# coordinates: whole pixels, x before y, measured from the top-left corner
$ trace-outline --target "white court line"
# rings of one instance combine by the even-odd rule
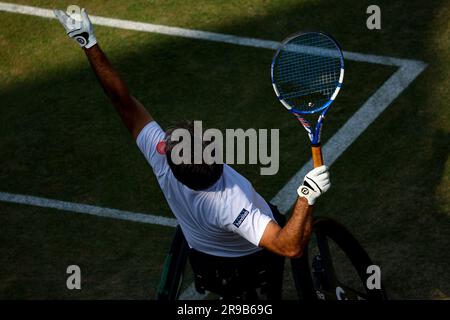
[[[392,103],[427,66],[425,63],[419,61],[405,60],[402,65],[362,106],[327,142],[322,149],[327,165],[333,164],[340,156],[373,121]],[[280,212],[286,214],[294,204],[297,198],[296,190],[301,183],[305,175],[312,167],[312,160],[309,160],[285,185],[271,200],[271,203],[277,205]],[[201,300],[207,297],[201,294],[196,291],[193,285],[192,285],[179,296],[186,300]]]
[[[270,49],[274,50],[278,48],[279,42],[267,40],[251,38],[219,33],[167,26],[127,20],[90,15],[90,18],[93,24],[104,26],[151,33],[155,33],[173,36],[212,41],[252,47]],[[390,57],[352,52],[344,51],[344,56],[346,60],[350,60],[371,63],[401,67],[406,62],[415,60],[402,59]],[[3,2],[0,2],[0,11],[36,16],[46,18],[56,19],[52,10],[37,7],[21,5]]]
[[[325,145],[323,149],[327,164],[331,165],[379,115],[384,110],[397,98],[400,94],[425,68],[426,64],[420,61],[344,51],[344,56],[346,60],[387,65],[400,67],[363,105],[347,122]],[[127,20],[117,19],[95,16],[91,16],[92,22],[98,25],[145,32],[157,33],[174,36],[228,43],[238,45],[269,49],[276,49],[280,43],[274,41],[242,37],[231,35],[152,24]],[[280,211],[284,213],[291,208],[296,198],[295,191],[301,180],[311,166],[311,162],[307,162],[277,194],[271,201],[279,207]],[[55,18],[52,10],[29,6],[0,2],[0,11],[37,16],[47,18]]]
[[[153,215],[126,211],[95,206],[77,203],[69,202],[26,195],[23,195],[0,192],[0,201],[41,207],[67,211],[87,214],[97,216],[117,219],[129,221],[173,227],[177,225],[176,219]]]
[[[326,143],[322,149],[324,158],[328,166],[334,163],[342,154],[367,128],[403,91],[426,67],[425,63],[413,61],[407,61],[365,102],[362,106]],[[272,199],[271,202],[276,205],[282,213],[286,213],[293,205],[297,198],[296,190],[301,183],[305,175],[312,167],[312,160],[309,160],[288,182]]]
[[[338,131],[323,147],[323,152],[328,165],[333,164],[356,139],[410,84],[426,67],[426,64],[420,61],[344,51],[344,58],[349,60],[400,67],[363,105]],[[266,49],[276,49],[280,43],[274,41],[242,37],[231,35],[158,25],[119,19],[115,19],[96,16],[91,16],[92,22],[99,25],[137,31],[157,33],[174,36],[205,40]],[[271,201],[278,206],[281,212],[286,213],[292,206],[297,198],[296,189],[303,177],[312,166],[311,160],[305,164],[277,194]],[[0,11],[24,14],[48,18],[54,18],[52,10],[0,2]],[[181,295],[186,299],[191,298],[198,299],[203,298],[191,288]],[[114,212],[119,210],[105,209],[114,211],[102,216],[115,217]],[[53,200],[46,199],[48,205],[53,205]],[[119,214],[116,218],[128,217]],[[93,209],[98,207],[88,206]],[[125,212],[129,214],[135,213]]]

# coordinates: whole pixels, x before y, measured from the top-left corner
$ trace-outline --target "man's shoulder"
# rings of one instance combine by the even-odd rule
[[[224,187],[226,188],[235,187],[235,189],[249,189],[253,190],[253,187],[250,181],[241,174],[227,164],[224,164],[223,177],[224,183]]]
[[[217,188],[214,197],[209,197],[211,204],[214,208],[217,215],[222,218],[231,218],[234,214],[234,213],[250,206],[256,192],[249,181],[232,168],[224,164],[224,168],[221,187]]]
[[[166,157],[165,152],[165,133],[156,121],[151,121],[144,127],[138,135],[136,141],[137,144],[147,161],[153,169],[154,172],[157,177],[161,177],[165,175],[168,171],[168,166]]]

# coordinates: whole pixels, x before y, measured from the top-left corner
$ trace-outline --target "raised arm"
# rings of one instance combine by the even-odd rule
[[[109,62],[106,56],[99,46],[94,34],[92,25],[84,8],[79,13],[79,19],[75,19],[64,12],[60,10],[55,10],[55,15],[67,31],[67,34],[72,38],[83,48],[88,59],[104,91],[111,101],[126,127],[133,136],[136,139],[143,127],[152,120],[151,115],[139,101],[131,95],[128,88],[118,73]]]
[[[304,248],[307,244],[310,238],[312,230],[312,209],[316,199],[330,188],[330,184],[328,171],[326,166],[321,166],[310,171],[306,176],[303,184],[298,188],[297,192],[299,196],[295,205],[292,215],[284,227],[282,228],[276,223],[271,220],[267,226],[260,241],[259,246],[263,247],[271,251],[284,256],[293,257],[300,257],[303,253]]]
[[[127,128],[133,136],[136,139],[143,127],[152,120],[151,115],[139,101],[131,95],[126,85],[117,72],[112,66],[98,44],[88,49],[84,49],[87,57],[104,91],[109,98]]]

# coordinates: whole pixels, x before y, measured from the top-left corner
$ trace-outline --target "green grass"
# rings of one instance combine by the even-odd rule
[[[334,217],[349,228],[381,267],[386,286],[392,298],[449,298],[450,278],[446,271],[449,264],[450,165],[449,158],[450,109],[446,100],[450,85],[449,27],[450,7],[442,0],[432,4],[421,1],[378,1],[382,11],[382,31],[368,31],[365,26],[367,1],[249,1],[133,1],[132,5],[117,1],[79,1],[91,14],[268,39],[279,40],[298,30],[324,30],[334,35],[345,50],[424,60],[430,66],[367,130],[332,167],[333,189],[317,204],[320,215]],[[167,216],[172,216],[150,169],[101,91],[81,51],[67,39],[61,26],[54,20],[0,12],[0,62],[0,191],[33,195]],[[164,127],[180,119],[201,119],[212,128],[280,128],[281,169],[277,176],[259,176],[259,166],[234,166],[250,179],[261,194],[270,199],[309,157],[308,142],[303,130],[275,99],[270,83],[269,68],[273,51],[101,27],[96,26],[97,38],[132,90]],[[0,203],[0,249],[0,298],[153,298],[162,264],[173,229],[58,212],[53,210]],[[329,138],[393,72],[395,68],[347,61],[345,85],[325,124],[324,139]],[[82,291],[75,293],[65,289],[65,268],[71,263],[80,264],[85,280]],[[56,1],[14,1],[18,3],[54,8]]]
[[[155,292],[167,248],[169,247],[173,230],[165,227],[140,224],[68,213],[9,204],[2,204],[2,225],[7,222],[0,235],[0,240],[3,244],[0,260],[1,288],[1,297],[11,299],[65,299],[69,298],[96,299],[116,298],[129,299],[155,298]],[[73,264],[80,266],[82,281],[82,290],[70,290],[66,289],[67,267]]]

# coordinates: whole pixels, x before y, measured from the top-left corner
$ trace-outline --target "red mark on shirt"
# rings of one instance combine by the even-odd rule
[[[165,141],[161,141],[157,144],[156,149],[158,153],[164,155],[165,153],[166,143]]]

